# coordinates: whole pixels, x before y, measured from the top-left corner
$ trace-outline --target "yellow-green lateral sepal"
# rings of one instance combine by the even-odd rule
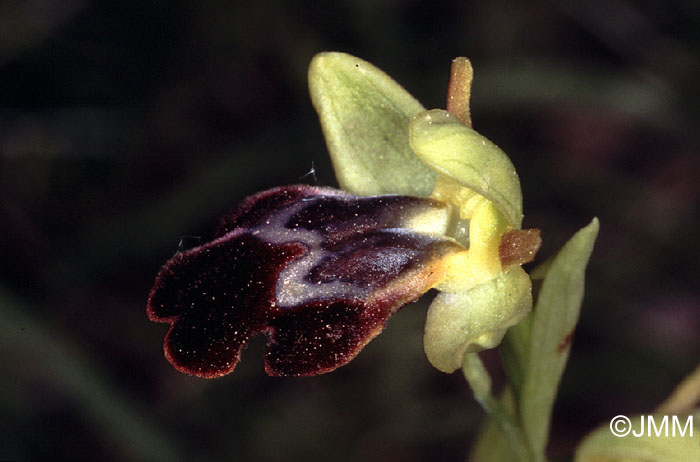
[[[522,196],[519,179],[515,169],[507,155],[497,146],[471,128],[461,123],[456,116],[446,111],[437,109],[422,112],[414,117],[409,126],[409,141],[413,150],[420,159],[438,172],[475,191],[495,203],[513,227],[519,229],[522,221]]]
[[[651,462],[696,462],[700,460],[700,445],[698,441],[699,426],[692,427],[693,420],[688,416],[657,415],[632,416],[629,420],[621,421],[626,417],[619,416],[617,421],[623,423],[605,423],[595,430],[585,438],[578,448],[575,455],[575,462],[626,462],[630,461]],[[613,430],[617,432],[619,436],[613,435]]]
[[[532,307],[531,281],[523,269],[518,266],[483,284],[478,285],[465,292],[459,293],[440,292],[430,306],[427,317],[424,338],[424,347],[427,358],[436,369],[450,373],[462,367],[464,354],[494,347],[499,344],[507,329],[525,317]]]
[[[342,189],[359,195],[395,194],[426,196],[431,193],[437,174],[415,156],[408,143],[408,126],[411,118],[424,109],[420,103],[389,76],[368,62],[347,54],[336,52],[325,52],[315,56],[310,64],[308,77],[312,102],[318,113],[338,181]]]

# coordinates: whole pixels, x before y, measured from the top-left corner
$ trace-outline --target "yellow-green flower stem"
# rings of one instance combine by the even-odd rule
[[[504,406],[501,401],[492,394],[490,376],[477,353],[469,353],[464,356],[462,371],[473,392],[475,399],[492,419],[504,436],[517,460],[525,462],[540,462],[544,459],[537,458],[529,446],[525,435],[513,416]]]

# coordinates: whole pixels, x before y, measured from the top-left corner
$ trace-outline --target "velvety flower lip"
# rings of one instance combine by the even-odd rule
[[[233,370],[249,337],[259,334],[267,335],[266,371],[271,375],[312,375],[328,372],[348,362],[384,327],[389,316],[433,287],[439,291],[428,311],[423,343],[427,358],[439,371],[451,372],[462,366],[465,354],[496,346],[508,329],[525,317],[532,307],[531,281],[520,266],[533,259],[541,243],[539,230],[521,230],[523,214],[520,182],[512,162],[500,148],[471,128],[468,105],[471,77],[468,61],[462,59],[462,83],[449,90],[448,110],[425,110],[408,92],[372,64],[343,53],[327,52],[315,56],[309,68],[309,87],[342,190],[298,185],[275,188],[250,197],[222,219],[212,242],[175,256],[159,272],[147,303],[150,319],[171,324],[165,339],[165,355],[179,371],[204,377],[218,377]]]
[[[298,185],[272,189],[249,197],[233,212],[223,218],[213,241],[174,256],[160,270],[148,300],[147,310],[150,320],[171,324],[164,343],[165,356],[180,372],[205,377],[219,377],[234,370],[247,339],[258,334],[267,335],[266,372],[270,375],[314,375],[331,371],[349,362],[375,336],[383,329],[390,315],[437,284],[441,277],[440,263],[447,255],[465,250],[445,235],[448,219],[446,205],[432,199],[402,196],[354,196],[335,189]]]

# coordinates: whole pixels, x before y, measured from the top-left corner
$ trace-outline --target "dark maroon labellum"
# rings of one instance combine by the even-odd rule
[[[404,305],[416,299],[436,283],[435,265],[445,254],[460,249],[453,241],[440,235],[417,233],[406,226],[412,218],[444,206],[432,200],[405,196],[353,196],[335,189],[304,186],[290,186],[269,190],[247,198],[236,211],[223,218],[213,241],[174,256],[160,270],[148,300],[147,312],[151,320],[171,323],[164,345],[166,358],[181,372],[204,377],[217,377],[231,372],[238,361],[244,344],[251,336],[262,333],[268,337],[265,369],[269,375],[314,375],[330,371],[349,362],[386,324],[388,317]]]

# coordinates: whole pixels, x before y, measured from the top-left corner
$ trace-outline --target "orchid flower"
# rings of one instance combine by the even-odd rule
[[[247,340],[257,334],[267,335],[266,372],[271,375],[313,375],[328,372],[348,363],[385,327],[390,316],[431,289],[439,291],[429,307],[424,335],[425,356],[439,371],[450,372],[462,367],[465,354],[497,346],[508,328],[522,320],[532,308],[531,280],[520,265],[532,260],[540,245],[539,230],[522,230],[522,196],[518,176],[509,158],[497,146],[471,128],[468,100],[471,84],[471,66],[465,58],[454,60],[446,110],[427,110],[391,78],[366,61],[343,53],[322,53],[313,58],[308,74],[312,101],[318,113],[341,189],[300,185],[281,187],[255,194],[222,219],[213,241],[177,254],[161,268],[148,300],[147,310],[150,320],[170,323],[164,345],[166,358],[181,372],[203,377],[219,377],[234,370]]]

